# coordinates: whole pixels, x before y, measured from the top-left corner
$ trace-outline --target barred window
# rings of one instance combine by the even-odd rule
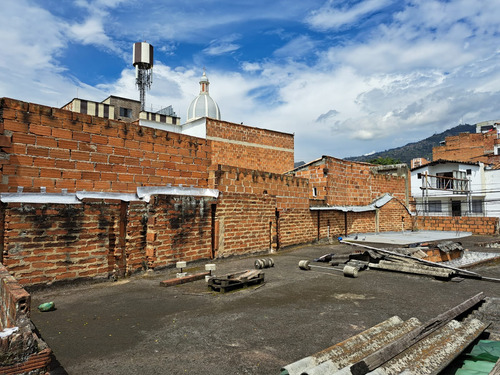
[[[428,202],[428,212],[442,212],[442,206],[441,201],[432,201]]]
[[[483,200],[472,200],[472,212],[475,213],[483,213]]]

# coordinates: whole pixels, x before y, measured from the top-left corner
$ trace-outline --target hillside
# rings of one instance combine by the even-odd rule
[[[433,135],[427,138],[417,142],[409,143],[404,146],[383,151],[364,156],[351,157],[345,158],[346,160],[359,161],[367,161],[379,158],[391,158],[410,165],[410,161],[414,158],[423,157],[428,160],[432,160],[432,148],[439,145],[441,141],[444,141],[446,137],[460,134],[465,132],[474,133],[476,129],[475,125],[464,124],[456,126],[441,133]]]

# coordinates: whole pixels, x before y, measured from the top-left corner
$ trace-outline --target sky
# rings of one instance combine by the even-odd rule
[[[199,81],[205,67],[210,83],[210,94],[220,107],[222,120],[295,134],[295,160],[308,162],[326,155],[342,158],[386,150],[420,140],[460,124],[500,119],[500,0],[272,0],[2,0],[0,11],[0,96],[61,108],[75,97],[102,102],[109,94],[139,100],[132,63],[132,47],[135,42],[146,41],[154,46],[153,85],[146,95],[146,109],[156,111],[171,104],[183,123],[189,103],[199,94]]]

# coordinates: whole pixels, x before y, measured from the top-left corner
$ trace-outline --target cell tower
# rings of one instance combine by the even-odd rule
[[[136,84],[140,92],[141,111],[145,111],[145,92],[151,88],[152,80],[153,56],[153,46],[148,43],[144,42],[138,42],[133,44],[133,65],[136,69]]]

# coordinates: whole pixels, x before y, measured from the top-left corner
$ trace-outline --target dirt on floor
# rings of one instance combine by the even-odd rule
[[[265,283],[227,293],[209,291],[204,280],[171,287],[160,287],[160,281],[174,277],[177,270],[171,269],[134,276],[123,280],[71,285],[32,290],[32,321],[55,354],[55,366],[50,374],[208,374],[212,375],[245,374],[278,374],[282,366],[327,348],[395,315],[405,319],[415,317],[424,322],[455,306],[479,292],[491,297],[500,297],[500,283],[465,278],[459,282],[437,280],[431,277],[372,270],[361,271],[357,278],[344,277],[340,271],[316,268],[304,272],[298,266],[299,260],[311,260],[325,254],[347,254],[358,250],[348,245],[335,243],[311,245],[292,248],[272,254],[263,254],[188,264],[187,272],[203,272],[205,263],[216,263],[215,275],[223,275],[254,268],[255,259],[270,257],[274,259],[274,267],[264,269]],[[499,237],[471,236],[460,240],[464,247],[473,251],[500,252],[500,247],[486,248],[480,244],[500,241]],[[471,269],[483,276],[500,279],[500,264],[492,262]],[[39,312],[36,307],[47,301],[55,301],[56,311]],[[378,248],[390,248],[377,243]]]

